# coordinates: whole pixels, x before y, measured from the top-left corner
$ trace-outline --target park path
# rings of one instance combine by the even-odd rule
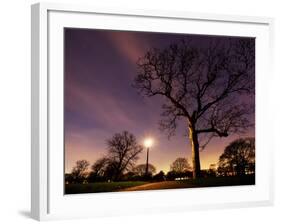
[[[159,182],[144,184],[139,186],[131,187],[124,189],[121,190],[124,191],[130,191],[147,190],[166,189],[184,188],[195,187],[197,187],[194,185],[185,183],[177,181],[161,181],[163,182]]]

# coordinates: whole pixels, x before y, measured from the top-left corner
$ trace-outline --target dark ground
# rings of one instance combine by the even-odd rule
[[[233,177],[211,177],[205,178],[184,180],[178,181],[172,181],[150,182],[137,181],[121,182],[112,182],[108,183],[106,182],[83,184],[69,184],[65,185],[65,194],[92,193],[105,192],[128,191],[148,190],[171,189],[186,188],[209,187],[227,186],[248,185],[255,185],[255,175],[249,175],[241,177],[237,176]]]

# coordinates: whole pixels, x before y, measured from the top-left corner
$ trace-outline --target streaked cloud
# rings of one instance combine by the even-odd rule
[[[116,49],[124,56],[125,56],[130,63],[135,64],[139,58],[140,57],[144,55],[149,46],[147,44],[145,39],[139,37],[137,32],[125,32],[113,31],[115,32],[105,33],[105,35]]]

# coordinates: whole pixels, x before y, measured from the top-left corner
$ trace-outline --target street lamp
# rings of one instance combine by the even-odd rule
[[[147,138],[146,140],[145,138],[144,145],[147,149],[147,152],[146,165],[145,175],[148,176],[148,166],[149,154],[149,150],[150,148],[153,144],[153,139],[151,138]]]

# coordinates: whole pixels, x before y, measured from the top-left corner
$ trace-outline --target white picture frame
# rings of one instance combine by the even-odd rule
[[[273,31],[273,19],[269,18],[180,12],[118,9],[100,9],[90,6],[39,3],[32,6],[32,118],[32,164],[31,175],[32,179],[31,188],[31,214],[34,219],[41,220],[106,216],[147,213],[184,211],[194,209],[204,209],[269,205],[273,204],[273,148],[270,134],[263,130],[270,129],[271,120],[268,96],[273,75],[272,67]],[[207,34],[241,36],[252,36],[256,38],[256,144],[257,150],[256,185],[252,186],[221,187],[156,191],[107,193],[76,195],[63,195],[63,188],[63,125],[63,31],[63,27],[73,27],[124,30],[153,31],[200,34]],[[262,157],[263,163],[259,163]]]

